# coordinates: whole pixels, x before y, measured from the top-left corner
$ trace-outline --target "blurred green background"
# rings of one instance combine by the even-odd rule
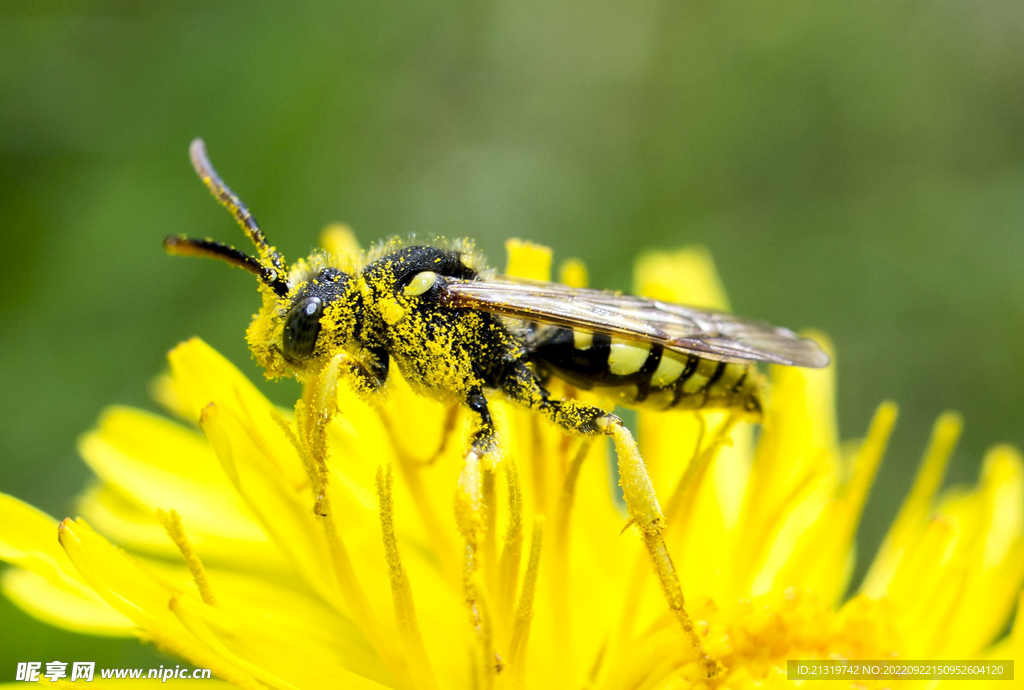
[[[859,436],[882,398],[898,400],[902,414],[859,532],[861,553],[872,553],[906,490],[937,413],[952,407],[965,413],[967,427],[950,472],[952,481],[974,481],[984,449],[997,440],[1024,445],[1024,10],[1019,2],[822,1],[560,0],[277,3],[273,2],[5,2],[0,5],[0,232],[6,258],[0,310],[0,488],[63,518],[89,473],[76,455],[75,440],[110,402],[150,406],[145,389],[173,343],[198,333],[257,378],[241,335],[258,303],[253,278],[214,262],[168,258],[160,249],[163,236],[180,231],[246,245],[229,216],[212,201],[189,168],[187,143],[201,134],[219,171],[254,211],[271,240],[291,258],[306,254],[327,222],[346,221],[367,241],[410,232],[475,237],[497,266],[504,262],[502,240],[514,235],[554,245],[557,257],[583,257],[597,286],[628,288],[631,259],[642,249],[702,242],[712,250],[737,312],[797,328],[816,327],[832,335],[838,350],[838,408],[843,437]],[[94,659],[102,666],[143,665],[159,655],[133,641],[96,640],[49,628],[0,599],[0,680],[11,680],[17,660]],[[271,394],[283,402],[295,393],[294,384],[278,384]]]

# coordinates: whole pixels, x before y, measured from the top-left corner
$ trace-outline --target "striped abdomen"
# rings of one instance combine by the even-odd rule
[[[728,363],[666,350],[659,344],[617,339],[604,334],[547,326],[534,326],[529,341],[530,356],[543,372],[552,374],[579,388],[604,395],[627,407],[651,407],[659,409],[741,408],[759,414],[762,408],[756,368],[750,363]]]

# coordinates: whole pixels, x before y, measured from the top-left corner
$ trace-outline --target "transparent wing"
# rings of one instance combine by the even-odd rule
[[[657,343],[670,350],[722,361],[762,361],[776,364],[818,368],[828,366],[830,359],[815,342],[786,329],[743,319],[724,313],[706,311],[671,303],[609,291],[575,288],[558,284],[500,277],[486,280],[448,282],[441,290],[442,303],[452,307],[473,308],[521,320],[604,333],[621,338]]]

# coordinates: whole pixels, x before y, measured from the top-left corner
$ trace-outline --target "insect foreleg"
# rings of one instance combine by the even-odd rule
[[[306,445],[311,461],[310,472],[316,494],[314,513],[321,516],[326,516],[327,456],[327,446],[326,438],[328,426],[338,412],[337,393],[339,383],[344,379],[362,398],[369,399],[380,390],[386,379],[388,368],[387,353],[379,354],[364,349],[359,359],[344,352],[336,352],[313,380],[308,383],[304,395],[306,418],[303,426]]]
[[[382,389],[387,379],[389,367],[389,354],[382,348],[363,348],[355,358],[345,354],[342,375],[355,392],[365,400],[369,400]]]

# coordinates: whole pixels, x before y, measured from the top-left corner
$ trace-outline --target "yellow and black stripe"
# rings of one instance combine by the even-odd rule
[[[606,334],[548,326],[532,326],[528,346],[530,358],[544,373],[556,376],[581,389],[596,391],[627,407],[646,407],[663,410],[672,409],[740,408],[756,414],[761,412],[761,400],[756,367],[751,363],[729,363],[667,350],[660,344],[614,338]]]

